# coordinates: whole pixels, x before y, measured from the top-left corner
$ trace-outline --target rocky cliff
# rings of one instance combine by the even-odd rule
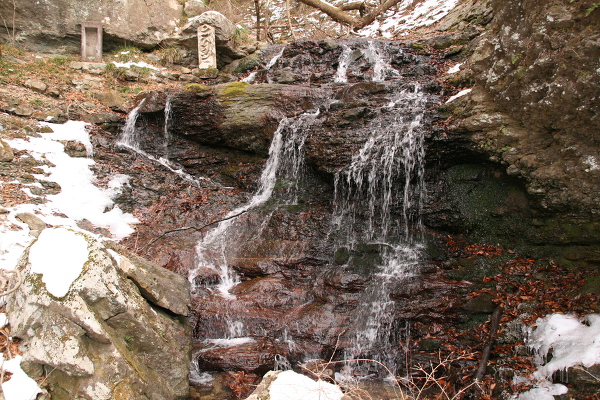
[[[144,47],[154,47],[163,39],[169,35],[178,24],[183,16],[183,5],[176,0],[144,1],[123,1],[98,0],[83,2],[66,0],[54,1],[33,1],[7,1],[0,3],[0,13],[4,27],[0,35],[8,42],[14,42],[34,51],[55,53],[78,54],[80,47],[81,23],[88,22],[102,22],[104,31],[105,49],[128,43]]]
[[[532,240],[539,244],[553,244],[564,249],[563,255],[572,261],[579,260],[594,266],[600,260],[597,248],[600,225],[598,214],[600,186],[600,169],[598,165],[600,123],[598,113],[600,36],[597,28],[600,16],[596,3],[589,1],[565,1],[550,3],[492,1],[495,16],[487,32],[474,42],[473,55],[469,58],[470,76],[475,82],[474,92],[450,106],[454,115],[462,118],[459,129],[494,163],[501,164],[509,176],[515,177],[526,186],[527,195],[534,207],[531,224],[539,237]]]

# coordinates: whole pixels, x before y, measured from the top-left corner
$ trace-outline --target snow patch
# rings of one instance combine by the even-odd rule
[[[471,92],[473,90],[471,89],[464,89],[455,95],[451,96],[446,102],[446,104],[451,102]]]
[[[588,172],[596,170],[600,170],[600,166],[596,158],[595,157],[590,155],[591,156],[586,156],[586,158],[582,161],[590,167],[584,170]]]
[[[84,144],[89,155],[92,153],[92,147],[85,123],[80,121],[70,121],[62,125],[45,123],[55,132],[40,133],[40,137],[29,137],[28,140],[16,139],[9,142],[12,147],[19,150],[27,150],[30,155],[40,161],[49,161],[53,166],[46,166],[42,168],[48,176],[37,175],[36,178],[58,183],[62,189],[59,194],[46,196],[47,202],[32,208],[28,206],[18,206],[19,212],[30,212],[38,214],[41,219],[48,224],[68,226],[74,229],[78,229],[77,222],[86,219],[96,226],[108,229],[115,240],[120,240],[132,233],[134,229],[129,225],[139,222],[134,216],[128,213],[123,213],[119,207],[115,206],[112,199],[118,192],[120,187],[128,181],[125,175],[117,175],[110,181],[108,190],[103,190],[92,183],[94,176],[90,168],[94,161],[88,158],[72,158],[65,153],[61,140],[76,140]],[[65,214],[66,218],[56,214]]]
[[[292,371],[283,371],[277,375],[277,377],[272,383],[270,389],[270,400],[340,400],[344,395],[340,388],[330,383],[322,381],[315,381],[305,376]]]
[[[517,398],[513,397],[514,400],[556,400],[555,396],[561,395],[567,393],[568,391],[567,387],[563,385],[559,384],[552,384],[546,381],[544,381],[540,383],[539,382],[538,387],[529,390],[529,391],[521,393]]]
[[[459,72],[461,67],[463,64],[464,63],[459,63],[452,67],[445,73],[450,74],[451,74]]]
[[[367,27],[359,31],[359,34],[363,36],[372,36],[378,33],[387,38],[391,38],[396,34],[401,34],[406,35],[408,31],[424,26],[428,26],[438,21],[449,13],[457,4],[459,0],[424,0],[411,9],[415,0],[403,0],[396,6],[398,11],[394,14],[385,19],[383,23],[376,21]]]
[[[600,364],[600,314],[590,314],[583,319],[585,325],[576,317],[571,315],[553,314],[537,320],[535,329],[531,332],[528,345],[536,354],[534,361],[539,367],[533,375],[537,378],[550,378],[554,372],[578,365],[589,367],[596,364]],[[552,348],[552,360],[546,363],[546,357]]]
[[[162,69],[167,69],[165,68],[159,68],[147,63],[142,61],[132,62],[133,61],[123,63],[112,61],[113,64],[118,68],[130,68],[134,66],[141,68],[146,68],[158,71]]]
[[[32,246],[30,250],[29,259],[31,266],[30,272],[35,273],[42,274],[42,280],[46,285],[46,289],[54,296],[60,298],[66,295],[72,283],[78,278],[82,271],[84,264],[88,259],[88,244],[84,237],[66,229],[62,228],[50,228],[42,231],[38,239]]]
[[[537,380],[537,387],[512,398],[516,400],[554,400],[553,396],[567,393],[567,388],[563,385],[550,383],[551,376],[558,371],[563,371],[573,366],[580,365],[590,367],[600,363],[600,314],[589,314],[581,320],[574,315],[553,314],[536,320],[536,326],[529,329],[527,345],[535,353],[534,362],[538,367],[532,377]],[[551,361],[547,361],[547,356],[551,351],[552,355]]]
[[[0,329],[6,327],[4,326],[8,325],[8,319],[6,314],[4,313],[0,313]]]
[[[18,356],[8,361],[4,361],[3,355],[0,353],[0,361],[2,364],[2,368],[4,371],[12,373],[11,379],[6,382],[2,383],[2,392],[3,390],[5,400],[31,400],[36,398],[38,394],[43,392],[38,386],[36,382],[32,379],[22,370],[20,364],[23,356]]]

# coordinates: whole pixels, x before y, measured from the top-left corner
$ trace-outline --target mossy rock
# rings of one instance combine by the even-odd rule
[[[231,97],[241,96],[246,94],[246,87],[250,84],[246,82],[233,82],[228,84],[224,87],[220,93],[220,97],[226,97],[224,98]]]
[[[207,93],[211,91],[211,87],[201,84],[195,83],[191,83],[186,86],[183,91],[185,93]]]

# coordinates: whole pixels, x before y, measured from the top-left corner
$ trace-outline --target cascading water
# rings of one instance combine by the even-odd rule
[[[338,67],[334,78],[334,82],[339,83],[347,83],[347,77],[346,75],[348,66],[352,60],[352,52],[353,52],[352,48],[346,45],[341,45],[343,46],[343,50],[338,61]]]
[[[147,98],[142,99],[135,108],[130,111],[127,117],[122,131],[117,144],[130,150],[152,161],[160,164],[179,176],[184,180],[197,187],[209,186],[214,187],[220,187],[221,185],[205,177],[195,177],[185,172],[182,167],[175,164],[168,159],[168,145],[171,140],[171,135],[169,131],[170,122],[172,117],[172,102],[169,96],[165,104],[162,155],[155,156],[142,149],[140,145],[140,133],[136,126],[139,116],[140,110],[146,102]]]
[[[400,79],[399,66],[413,55],[405,56],[399,47],[384,47],[374,41],[347,41],[330,53],[337,70],[321,72],[329,84],[322,92],[331,92],[331,99],[324,99],[319,110],[281,119],[274,134],[257,190],[245,204],[223,214],[222,221],[196,244],[197,268],[188,274],[199,303],[215,302],[215,307],[197,306],[196,342],[200,347],[194,357],[200,364],[217,370],[209,354],[217,346],[247,344],[246,350],[261,351],[261,337],[278,348],[273,359],[278,369],[300,361],[298,355],[327,359],[339,338],[336,358],[354,359],[369,358],[382,362],[394,371],[401,339],[394,330],[408,331],[410,324],[395,317],[396,301],[392,299],[395,288],[405,279],[418,273],[423,257],[420,214],[424,196],[424,111],[435,100],[413,78]],[[319,152],[306,137],[312,133],[323,143],[336,143],[333,129],[345,129],[339,136],[343,145],[357,143],[356,149],[334,176],[333,198],[319,199],[311,204],[320,187],[307,189],[317,178],[302,178],[306,157],[319,157]],[[347,289],[351,300],[339,307],[349,318],[340,320],[340,328],[328,325],[330,318],[325,304],[330,290],[337,289],[353,279],[353,275],[367,276],[364,283]],[[281,69],[289,70],[294,60],[301,65],[306,55],[294,49],[275,65],[284,51],[275,56],[271,74],[260,78],[267,82],[278,77]],[[325,209],[323,223],[314,223],[320,231],[311,231],[312,225],[302,225],[318,207]],[[304,287],[298,290],[300,297],[293,298],[280,309],[274,308],[294,291],[281,282],[286,279]],[[310,250],[289,256],[273,246],[305,246]],[[348,364],[356,375],[366,376],[374,371],[355,362]],[[297,219],[279,217],[292,209],[308,211],[297,213]],[[281,238],[278,223],[295,231]],[[348,274],[339,285],[328,269],[335,273]],[[341,261],[333,260],[338,250],[348,253]],[[335,153],[337,147],[329,145],[325,152]],[[297,232],[311,237],[293,238]],[[299,77],[309,69],[305,63]],[[337,313],[335,298],[331,310]]]
[[[189,281],[194,284],[198,269],[205,268],[215,270],[219,276],[219,282],[216,288],[219,293],[228,298],[232,297],[230,290],[239,280],[236,274],[229,266],[227,258],[231,250],[230,245],[236,241],[230,229],[236,222],[236,218],[249,211],[262,205],[270,199],[278,179],[296,182],[302,165],[302,148],[310,126],[316,121],[319,114],[319,109],[311,113],[306,113],[294,118],[282,118],[277,129],[274,134],[269,151],[269,157],[260,177],[259,188],[249,202],[229,212],[218,225],[215,229],[206,234],[196,247],[198,267],[189,273]]]
[[[168,158],[168,146],[172,139],[169,131],[172,118],[172,97],[168,96],[165,103],[164,116],[164,127],[163,131],[164,145],[163,143],[165,158],[169,159]]]
[[[399,338],[394,338],[394,320],[393,311],[395,303],[389,296],[394,284],[416,273],[421,260],[422,245],[414,232],[421,228],[420,214],[423,198],[424,152],[422,118],[427,99],[419,85],[415,84],[398,92],[392,103],[382,109],[382,113],[369,128],[370,134],[366,142],[346,169],[338,173],[335,180],[336,197],[335,202],[334,224],[336,231],[343,237],[339,245],[348,247],[350,252],[359,247],[369,246],[376,248],[380,258],[375,267],[373,283],[367,287],[360,300],[356,320],[350,330],[349,340],[350,344],[345,351],[345,359],[373,359],[382,363],[394,372],[397,342]],[[355,368],[354,374],[367,375],[375,364],[367,363],[360,368]],[[398,219],[393,209],[400,205],[402,218]]]

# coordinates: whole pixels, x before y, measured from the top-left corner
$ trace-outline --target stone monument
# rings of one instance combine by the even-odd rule
[[[198,27],[197,33],[198,41],[198,50],[199,64],[198,68],[201,69],[217,68],[216,55],[215,28],[207,24],[203,24]]]
[[[102,59],[102,24],[99,22],[85,22],[81,24],[81,55],[82,61],[91,62],[100,62]]]

